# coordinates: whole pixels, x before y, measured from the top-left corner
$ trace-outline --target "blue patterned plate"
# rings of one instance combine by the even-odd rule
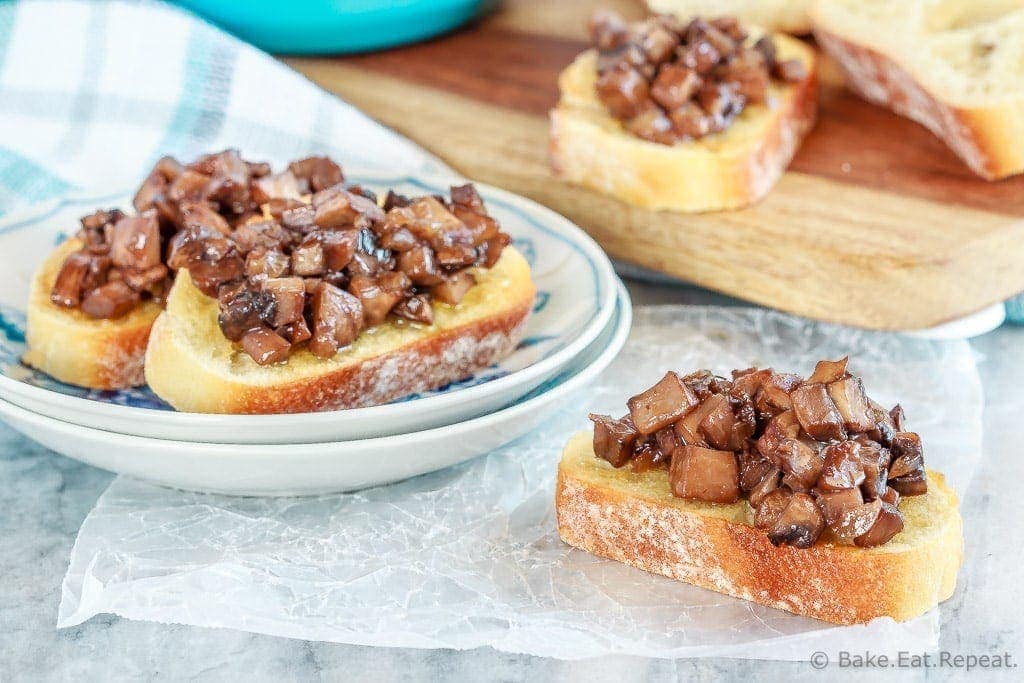
[[[307,443],[365,438],[432,428],[479,416],[512,403],[554,376],[591,343],[608,324],[615,307],[617,279],[605,254],[584,232],[562,217],[522,197],[495,188],[477,185],[491,213],[497,217],[530,263],[538,294],[525,338],[510,357],[467,380],[384,406],[320,413],[264,416],[208,415],[174,412],[146,387],[119,391],[94,391],[64,384],[19,362],[24,349],[24,305],[33,271],[55,244],[76,231],[78,217],[99,207],[129,206],[127,195],[68,200],[0,221],[0,397],[26,409],[80,425],[137,436],[217,443]],[[348,178],[379,192],[389,188],[405,194],[446,193],[449,185],[461,182],[458,178],[356,172]]]

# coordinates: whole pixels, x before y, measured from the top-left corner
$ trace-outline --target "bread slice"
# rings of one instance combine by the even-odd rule
[[[707,17],[734,16],[743,23],[760,26],[769,31],[777,31],[799,35],[809,33],[811,26],[809,11],[812,0],[646,0],[647,7],[654,13],[673,15],[683,20],[688,20],[698,16]]]
[[[145,301],[124,317],[112,320],[92,318],[78,310],[60,307],[50,301],[50,293],[66,257],[81,248],[83,244],[76,237],[59,245],[39,267],[31,283],[27,309],[26,340],[27,349],[22,361],[63,382],[94,389],[118,389],[138,386],[144,383],[143,365],[147,342],[152,324],[162,310],[159,304],[151,300]]]
[[[768,192],[788,165],[800,143],[813,124],[816,112],[815,54],[811,48],[788,36],[776,35],[775,40],[780,60],[799,59],[807,66],[807,79],[787,86],[773,81],[769,93],[774,106],[748,105],[726,130],[696,140],[667,145],[646,141],[625,130],[621,122],[610,115],[595,93],[597,52],[591,49],[578,56],[559,76],[560,102],[551,113],[550,152],[552,167],[556,175],[646,209],[697,212],[737,208],[753,203]]]
[[[924,125],[944,141],[977,174],[992,181],[1024,171],[1024,79],[1020,78],[1024,55],[1024,6],[1018,0],[977,0],[973,2],[922,0],[819,0],[812,9],[815,36],[822,47],[840,63],[851,88],[866,99],[889,108]]]
[[[929,493],[903,499],[899,506],[906,519],[905,529],[886,544],[867,549],[821,541],[808,549],[771,545],[765,532],[752,526],[753,510],[745,500],[726,506],[673,498],[664,469],[635,474],[627,468],[616,469],[594,455],[589,431],[575,435],[565,448],[558,470],[556,501],[559,534],[565,542],[588,552],[722,593],[799,614],[841,624],[862,623],[883,615],[902,621],[920,615],[952,595],[962,558],[962,524],[956,496],[939,473],[928,471]]]
[[[145,375],[152,390],[178,410],[208,413],[262,413],[303,412],[375,405],[465,378],[513,351],[522,336],[536,295],[527,262],[513,247],[506,247],[494,268],[473,270],[478,282],[457,307],[434,302],[434,322],[430,326],[391,320],[362,333],[353,343],[329,359],[318,358],[305,349],[292,353],[286,364],[260,366],[223,336],[217,322],[218,301],[202,294],[193,284],[186,270],[179,271],[170,293],[166,311],[154,324],[146,357]]]

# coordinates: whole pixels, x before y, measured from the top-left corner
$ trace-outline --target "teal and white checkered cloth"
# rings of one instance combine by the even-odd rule
[[[0,215],[72,193],[79,196],[100,196],[133,189],[159,156],[170,154],[187,159],[223,147],[239,147],[248,158],[268,160],[276,164],[310,153],[329,154],[348,167],[446,171],[437,159],[265,54],[178,8],[151,2],[34,0],[0,3]]]
[[[0,217],[23,207],[72,195],[85,197],[121,194],[133,189],[159,156],[169,154],[186,159],[221,147],[239,147],[247,157],[281,164],[300,155],[325,152],[341,161],[345,167],[447,171],[439,160],[265,54],[181,10],[152,2],[40,0],[0,2]],[[1009,318],[1024,323],[1024,295],[1007,304]]]

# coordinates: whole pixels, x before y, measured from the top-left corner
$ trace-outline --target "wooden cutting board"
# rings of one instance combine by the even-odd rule
[[[464,175],[529,197],[571,218],[598,240],[613,258],[645,266],[727,294],[810,317],[879,329],[914,329],[935,325],[970,313],[1024,290],[1024,176],[992,184],[976,178],[941,142],[922,127],[862,101],[844,89],[838,71],[827,60],[822,65],[819,121],[781,181],[760,204],[740,211],[693,215],[641,210],[551,177],[547,160],[547,113],[557,100],[556,76],[586,44],[584,23],[595,6],[616,6],[629,17],[641,16],[640,3],[624,1],[562,3],[540,0],[505,1],[495,14],[455,34],[424,44],[359,57],[286,59],[294,68],[435,153]]]

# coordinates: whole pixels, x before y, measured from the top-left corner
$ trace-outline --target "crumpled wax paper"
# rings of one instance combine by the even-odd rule
[[[918,651],[937,647],[938,611],[903,625],[881,618],[866,626],[836,627],[656,576],[570,548],[558,539],[553,508],[555,472],[561,448],[571,434],[587,426],[586,411],[620,413],[628,396],[652,384],[669,368],[688,371],[705,366],[722,373],[756,364],[809,374],[817,360],[850,354],[852,370],[863,376],[870,394],[886,406],[898,401],[905,407],[911,428],[921,432],[929,466],[945,470],[954,486],[964,490],[980,452],[982,392],[971,351],[965,342],[938,342],[823,325],[765,310],[673,306],[637,310],[631,339],[614,365],[537,431],[498,451],[459,466],[392,485],[355,493],[289,499],[238,498],[182,492],[119,477],[103,495],[80,529],[64,584],[58,626],[72,626],[103,612],[134,619],[230,628],[304,639],[386,646],[465,649],[486,645],[502,650],[571,659],[615,653],[663,657],[710,656],[801,660],[817,650]]]

